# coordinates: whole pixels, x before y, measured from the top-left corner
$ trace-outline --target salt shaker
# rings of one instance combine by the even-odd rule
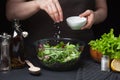
[[[110,71],[110,60],[109,56],[105,55],[103,55],[101,59],[101,71]]]
[[[11,65],[10,52],[10,40],[11,36],[6,33],[3,33],[3,35],[0,35],[1,39],[1,46],[0,44],[1,50],[1,58],[0,56],[1,60],[0,67],[0,71],[7,71],[11,69]]]

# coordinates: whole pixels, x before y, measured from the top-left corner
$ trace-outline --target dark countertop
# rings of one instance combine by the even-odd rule
[[[42,69],[41,72],[41,74],[36,76],[34,75],[29,74],[29,70],[28,72],[27,67],[26,67],[22,69],[11,70],[10,72],[4,73],[0,72],[0,80],[75,80],[76,78],[77,71],[76,70],[63,72],[59,72],[46,70]]]
[[[21,69],[13,69],[10,71],[6,73],[0,72],[0,80],[120,80],[120,73],[114,72],[113,71],[107,72],[102,72],[100,69],[100,64],[95,62],[92,60],[83,60],[83,62],[84,62],[82,66],[77,69],[68,71],[54,71],[41,68],[41,70],[40,75],[34,75],[30,74],[28,70],[28,66],[25,67]],[[34,65],[39,66],[38,63],[40,61],[36,61],[34,57],[31,61]]]
[[[28,66],[25,67],[21,69],[12,69],[8,72],[6,73],[0,72],[0,80],[75,80],[76,78],[77,70],[63,71],[55,71],[49,70],[42,68],[41,67],[41,71],[39,75],[34,75],[30,74],[28,70]],[[38,63],[39,61],[34,58],[31,60],[30,61],[36,66],[41,66],[37,64],[40,64]]]

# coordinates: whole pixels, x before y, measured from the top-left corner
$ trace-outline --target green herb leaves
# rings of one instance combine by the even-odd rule
[[[65,63],[69,61],[78,59],[81,53],[79,44],[74,45],[76,44],[70,44],[69,42],[66,44],[63,43],[65,42],[61,42],[59,43],[55,46],[51,46],[48,44],[44,44],[43,47],[39,49],[38,55],[42,61],[48,64],[63,63]]]
[[[97,50],[100,52],[104,55],[109,55],[111,59],[115,58],[120,59],[120,36],[116,37],[115,38],[114,31],[113,29],[110,29],[110,32],[108,34],[106,33],[103,34],[100,39],[92,40],[89,42],[89,46],[90,45],[92,49]]]

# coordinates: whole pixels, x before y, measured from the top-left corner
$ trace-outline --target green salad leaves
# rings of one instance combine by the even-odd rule
[[[89,42],[89,44],[91,47],[91,48],[100,52],[104,55],[106,55],[110,56],[111,59],[120,59],[120,36],[116,37],[115,37],[114,33],[114,29],[111,28],[109,33],[108,34],[106,33],[103,34],[100,39],[92,40]]]
[[[48,44],[44,44],[43,43],[42,48],[39,48],[39,52],[38,53],[39,59],[40,59],[44,62],[48,64],[63,63],[73,60],[78,59],[78,57],[79,57],[81,53],[79,44],[73,45],[75,44],[70,44],[69,41],[66,45],[64,42],[59,42],[61,43],[56,44],[58,45],[52,46],[51,45],[47,43]]]

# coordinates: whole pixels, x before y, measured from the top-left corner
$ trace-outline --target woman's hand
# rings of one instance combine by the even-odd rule
[[[87,22],[86,25],[81,28],[81,30],[88,29],[90,29],[94,23],[95,21],[95,15],[94,11],[90,10],[87,10],[78,16],[82,17],[86,17],[87,18]]]
[[[35,0],[36,2],[39,6],[39,8],[47,12],[50,17],[56,22],[64,21],[63,20],[63,14],[62,9],[60,5],[58,0]]]

